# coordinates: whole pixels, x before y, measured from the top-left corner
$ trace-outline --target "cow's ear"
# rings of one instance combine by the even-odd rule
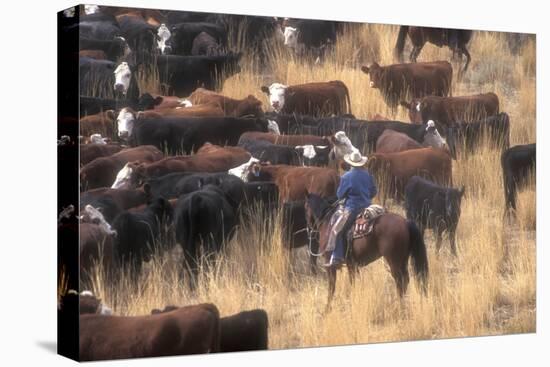
[[[105,112],[107,117],[112,120],[115,120],[116,119],[115,112],[114,110],[108,110]]]
[[[369,72],[369,67],[365,66],[362,66],[361,69],[361,71],[365,73],[366,74],[370,73]]]
[[[269,88],[266,86],[262,86],[261,89],[261,91],[268,95],[270,94],[269,92]]]
[[[154,100],[154,105],[160,105],[163,101],[163,97],[161,96],[157,96]]]
[[[400,101],[400,105],[405,108],[408,109],[410,109],[411,105],[412,104],[405,101]]]

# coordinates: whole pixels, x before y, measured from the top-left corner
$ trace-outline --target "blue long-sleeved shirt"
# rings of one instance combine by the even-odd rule
[[[337,192],[338,199],[342,199],[347,194],[347,199],[345,205],[346,208],[353,210],[370,206],[372,198],[377,194],[377,190],[374,178],[367,170],[352,167],[349,171],[342,175]]]

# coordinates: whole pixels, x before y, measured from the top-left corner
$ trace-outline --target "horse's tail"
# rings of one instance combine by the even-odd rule
[[[397,61],[402,62],[402,55],[406,39],[406,36],[408,32],[408,26],[400,26],[398,37],[396,43],[394,50],[394,56]]]
[[[415,274],[420,282],[422,288],[425,294],[427,291],[427,282],[429,273],[427,253],[426,246],[421,233],[417,226],[414,222],[409,220],[408,225],[410,237],[410,254],[412,258],[413,266]]]
[[[348,114],[352,114],[352,111],[350,97],[349,91],[347,87],[344,83],[342,83],[344,87],[345,91],[345,96],[347,104],[347,112]]]

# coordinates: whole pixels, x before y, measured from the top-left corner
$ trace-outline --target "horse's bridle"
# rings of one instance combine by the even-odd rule
[[[314,220],[313,226],[317,229],[312,228],[309,224],[309,220],[307,227],[304,229],[307,231],[308,241],[308,251],[309,255],[317,257],[321,256],[325,253],[322,252],[318,253],[313,253],[312,248],[312,243],[316,236],[319,240],[319,232],[320,234],[319,228],[321,223],[325,220],[328,215],[333,213],[336,207],[341,204],[342,200],[338,200],[333,203],[323,212],[319,218],[313,218]]]

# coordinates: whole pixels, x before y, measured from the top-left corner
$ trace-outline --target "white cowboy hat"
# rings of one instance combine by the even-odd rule
[[[344,161],[352,166],[359,167],[363,166],[367,163],[368,159],[366,156],[362,156],[360,152],[358,151],[353,151],[353,152],[344,156]]]

